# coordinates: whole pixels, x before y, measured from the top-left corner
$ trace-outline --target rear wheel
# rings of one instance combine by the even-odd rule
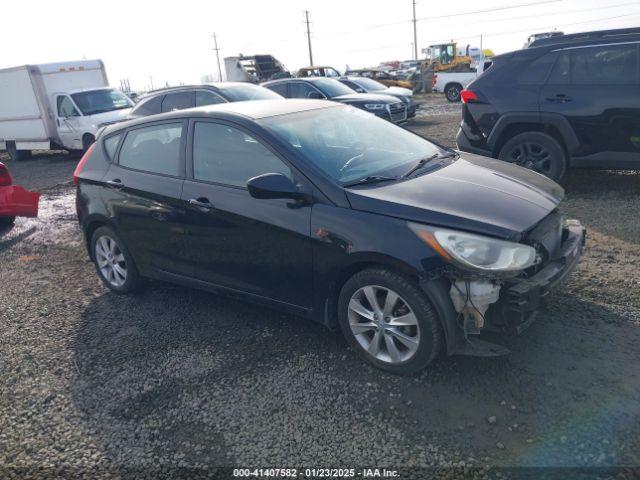
[[[31,158],[32,154],[31,150],[18,150],[16,146],[15,142],[11,141],[6,143],[6,148],[10,158],[13,161],[18,161],[25,160]]]
[[[115,232],[110,227],[100,227],[93,233],[91,241],[91,254],[99,277],[108,288],[117,293],[128,293],[136,290],[140,285],[140,278],[134,262],[125,245]]]
[[[448,101],[453,102],[459,102],[461,98],[462,85],[457,84],[450,84],[445,87],[445,95]]]
[[[442,334],[437,314],[425,295],[415,282],[393,271],[382,268],[360,271],[346,282],[341,291],[338,304],[338,313],[341,329],[347,341],[366,361],[381,369],[398,374],[411,374],[424,368],[439,354],[442,344]]]
[[[505,161],[533,170],[546,176],[555,181],[560,181],[566,170],[566,160],[564,151],[561,146],[554,138],[547,134],[540,132],[526,132],[515,136],[506,142],[500,151],[498,158]]]

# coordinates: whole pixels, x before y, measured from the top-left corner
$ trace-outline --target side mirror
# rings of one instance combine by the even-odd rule
[[[304,199],[305,196],[288,177],[280,173],[269,173],[254,177],[248,180],[247,185],[248,190],[251,196],[258,199],[280,199],[284,198],[297,199]]]
[[[312,91],[308,93],[307,97],[311,99],[323,99],[324,97],[320,92],[316,91]]]

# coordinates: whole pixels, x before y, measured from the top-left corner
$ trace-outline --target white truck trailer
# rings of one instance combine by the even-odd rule
[[[101,60],[84,60],[68,62],[20,66],[0,70],[0,150],[7,150],[13,161],[29,157],[32,150],[44,150],[60,148],[71,150],[84,150],[94,141],[97,130],[102,126],[123,120],[133,105],[130,99],[119,90],[109,87],[104,65]]]

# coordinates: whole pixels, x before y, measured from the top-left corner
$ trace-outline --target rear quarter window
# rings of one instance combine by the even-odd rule
[[[113,135],[109,137],[104,140],[104,147],[108,157],[111,160],[115,159],[115,155],[117,150],[117,148],[123,135],[122,133],[118,133],[120,134]]]
[[[183,169],[181,164],[180,149],[183,126],[182,122],[177,122],[137,128],[128,132],[121,147],[119,155],[119,164],[124,167],[147,172],[173,176],[182,176]]]
[[[141,100],[139,104],[135,106],[131,113],[133,117],[134,116],[145,116],[150,115],[157,114],[161,113],[161,105],[165,95],[159,95],[148,99]]]
[[[516,79],[517,83],[523,85],[543,85],[548,77],[557,57],[557,52],[549,52],[536,59],[532,60],[521,70]]]

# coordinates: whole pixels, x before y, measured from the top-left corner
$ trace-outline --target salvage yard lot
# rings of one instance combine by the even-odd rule
[[[640,221],[640,175],[632,172],[572,171],[563,182],[568,194],[562,208],[568,216],[580,219],[589,230],[584,259],[565,287],[522,336],[507,340],[513,354],[500,358],[448,357],[440,360],[416,377],[396,377],[368,367],[347,347],[339,334],[289,315],[207,293],[155,282],[137,296],[117,296],[103,287],[87,257],[75,216],[73,187],[68,182],[77,160],[60,153],[38,155],[32,160],[8,164],[18,184],[43,191],[39,219],[18,219],[14,228],[0,233],[0,464],[20,472],[90,472],[98,478],[149,468],[236,466],[454,466],[615,466],[640,464]],[[452,147],[459,120],[459,106],[448,104],[439,96],[426,96],[418,115],[407,128]]]

